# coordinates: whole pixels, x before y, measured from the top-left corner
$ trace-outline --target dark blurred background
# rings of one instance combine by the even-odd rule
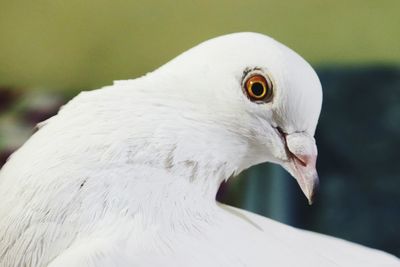
[[[321,189],[315,204],[309,207],[294,179],[277,166],[265,164],[251,168],[221,187],[218,198],[223,202],[250,210],[294,226],[339,237],[400,255],[400,166],[398,162],[400,147],[400,20],[400,1],[321,1],[317,0],[297,1],[158,1],[106,1],[102,0],[38,1],[17,0],[0,2],[0,164],[32,134],[35,124],[55,114],[59,107],[80,91],[111,84],[113,80],[134,78],[154,69],[185,50],[206,39],[231,32],[254,31],[270,35],[297,51],[316,68],[324,89],[324,103],[316,136],[319,149],[318,169],[321,181]]]

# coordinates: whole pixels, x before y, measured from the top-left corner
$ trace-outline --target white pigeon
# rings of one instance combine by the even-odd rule
[[[315,166],[317,151],[313,136],[319,116],[322,100],[321,86],[317,75],[307,62],[290,49],[265,35],[254,33],[236,33],[209,40],[187,51],[155,71],[134,80],[120,81],[98,90],[82,93],[61,109],[58,115],[41,124],[38,131],[12,156],[0,174],[0,266],[77,266],[81,267],[98,266],[252,266],[275,267],[400,266],[399,260],[389,254],[323,235],[293,228],[249,212],[217,203],[215,197],[221,182],[251,166],[263,162],[273,162],[281,165],[295,177],[310,202],[318,181]]]

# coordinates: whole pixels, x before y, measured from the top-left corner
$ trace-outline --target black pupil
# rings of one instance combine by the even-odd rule
[[[253,84],[252,85],[251,89],[254,95],[257,96],[262,96],[264,92],[264,89],[262,84],[258,82],[257,82]]]

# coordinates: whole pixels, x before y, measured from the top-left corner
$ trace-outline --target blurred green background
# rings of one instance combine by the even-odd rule
[[[334,1],[309,0],[305,1],[108,1],[80,0],[24,1],[0,1],[0,162],[4,162],[8,155],[28,138],[35,123],[53,115],[61,105],[78,92],[110,84],[115,80],[137,77],[156,68],[197,43],[219,35],[241,31],[255,31],[270,35],[298,52],[316,68],[324,88],[324,103],[316,140],[320,148],[318,165],[321,181],[321,192],[315,205],[309,207],[293,179],[278,167],[267,164],[254,167],[222,186],[218,198],[224,202],[245,208],[295,226],[337,236],[400,255],[400,167],[397,163],[400,144],[400,20],[400,1],[374,1],[370,0]]]

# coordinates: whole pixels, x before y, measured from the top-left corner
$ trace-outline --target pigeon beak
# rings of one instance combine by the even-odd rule
[[[313,137],[304,132],[288,134],[280,132],[285,142],[288,157],[288,161],[283,164],[285,169],[296,179],[301,189],[307,198],[310,205],[313,203],[314,197],[319,185],[318,175],[316,170],[317,148]]]

